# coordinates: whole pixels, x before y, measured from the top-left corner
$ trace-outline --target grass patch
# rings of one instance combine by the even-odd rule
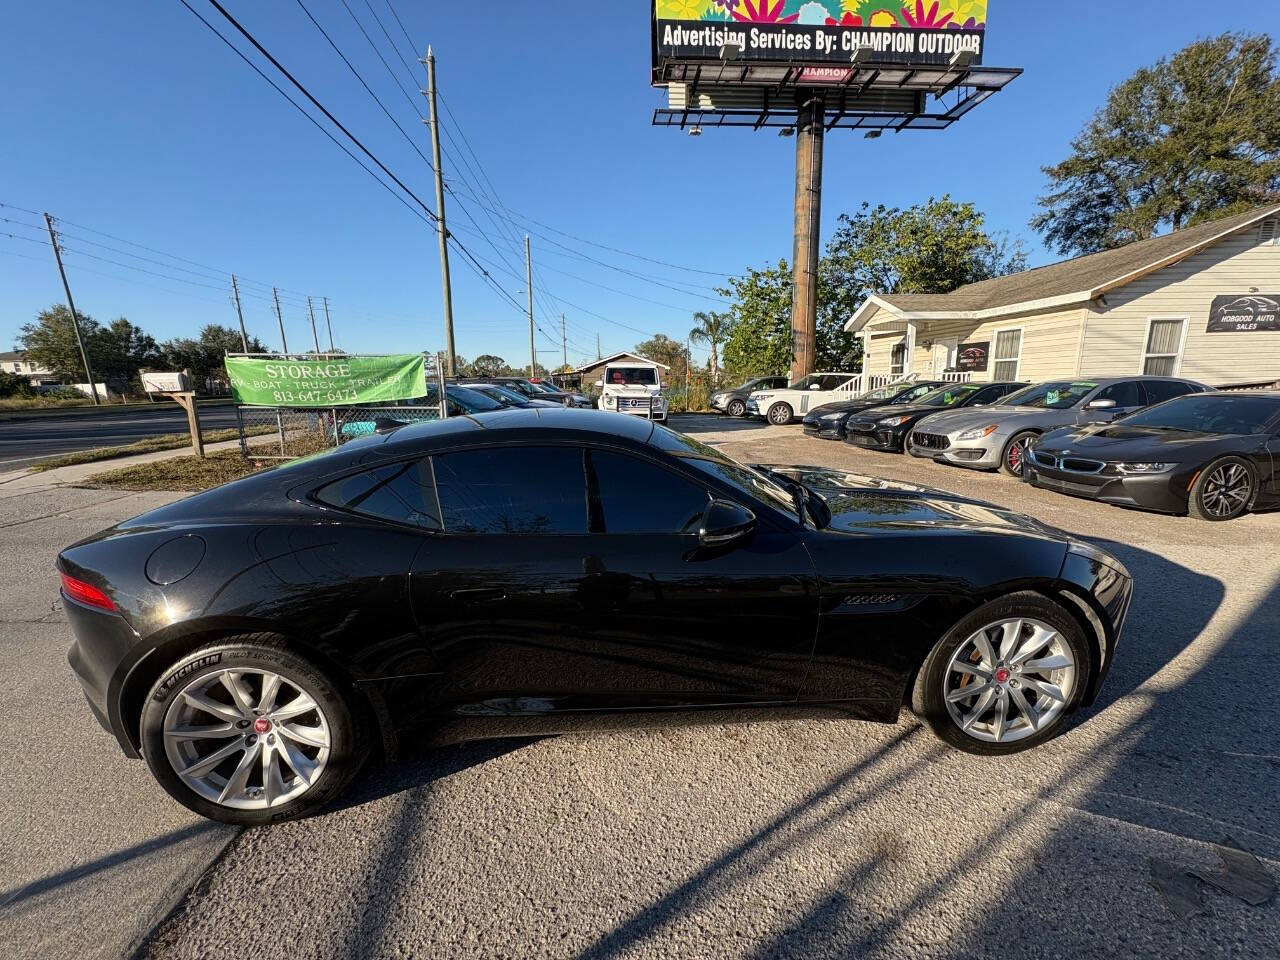
[[[127,445],[88,449],[54,457],[34,463],[28,468],[36,473],[63,467],[95,462],[146,453],[189,447],[191,442],[189,434],[183,433],[144,438]],[[205,444],[235,440],[239,437],[236,429],[202,431],[201,435]],[[246,429],[246,436],[263,435],[276,432],[276,427],[263,426]]]
[[[31,410],[54,409],[64,407],[75,407],[91,405],[92,401],[87,396],[82,399],[64,398],[16,397],[0,398],[0,411],[15,410]]]
[[[87,485],[127,491],[166,491],[199,492],[278,465],[284,461],[245,459],[238,450],[228,450],[210,454],[203,459],[191,455],[171,458],[119,468],[92,475],[83,482]],[[319,434],[309,433],[292,439],[286,443],[286,454],[296,458],[331,448],[331,440]]]

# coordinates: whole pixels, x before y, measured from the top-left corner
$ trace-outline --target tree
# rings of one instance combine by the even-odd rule
[[[708,344],[711,382],[713,386],[718,383],[719,377],[718,353],[720,344],[726,340],[732,325],[732,315],[724,312],[697,312],[693,316],[696,325],[690,332],[690,339],[695,342]]]
[[[1096,252],[1154,236],[1162,227],[1178,228],[1267,202],[1280,194],[1280,78],[1271,38],[1266,35],[1225,34],[1193,43],[1170,58],[1143,69],[1112,90],[1106,103],[1072,142],[1072,154],[1057,165],[1044,168],[1051,191],[1039,201],[1044,210],[1030,224],[1044,235],[1046,244],[1064,254]]]
[[[947,293],[963,285],[1024,269],[1026,260],[1020,246],[986,231],[984,217],[971,204],[955,202],[946,196],[904,209],[864,204],[856,214],[843,214],[819,264],[817,295],[816,366],[828,370],[857,370],[861,362],[861,340],[843,329],[846,322],[871,293]],[[749,269],[745,276],[732,278],[723,295],[731,298],[731,332],[724,349],[725,364],[735,378],[778,373],[789,368],[791,361],[792,275],[786,260],[764,270]]]
[[[689,368],[689,351],[687,346],[664,335],[658,334],[650,339],[636,345],[634,352],[648,359],[669,366],[666,376],[669,380],[683,383]]]
[[[28,359],[49,370],[61,380],[73,382],[85,382],[85,368],[73,327],[69,309],[65,305],[56,304],[37,314],[34,322],[21,327],[18,339],[21,346],[28,354]],[[99,351],[101,328],[97,322],[85,314],[77,312],[80,330],[91,365],[95,367],[95,377],[101,376],[97,368],[101,357]]]
[[[510,369],[506,361],[502,358],[495,355],[485,354],[476,358],[469,366],[470,375],[480,377],[490,377],[506,375],[506,371]]]
[[[161,360],[161,353],[154,339],[124,317],[119,317],[107,327],[99,329],[95,335],[98,347],[98,357],[92,360],[95,377],[105,382],[118,385],[121,390],[137,376],[140,369],[157,365]]]
[[[215,324],[209,324],[202,328],[198,339],[179,338],[168,341],[161,345],[160,363],[172,370],[190,370],[194,384],[198,389],[211,382],[227,385],[228,379],[225,368],[226,353],[235,353],[244,351],[240,332],[232,328]],[[267,348],[255,337],[250,337],[248,343],[250,353],[267,353]]]

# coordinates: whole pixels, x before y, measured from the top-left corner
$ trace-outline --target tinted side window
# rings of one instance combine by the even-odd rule
[[[583,451],[575,447],[510,447],[456,452],[434,456],[433,462],[443,528],[446,532],[500,534],[586,534],[587,524]]]
[[[1198,388],[1190,383],[1179,381],[1145,381],[1143,385],[1147,395],[1148,403],[1153,405],[1176,397],[1198,392]]]
[[[1122,381],[1104,388],[1092,399],[1097,400],[1107,399],[1115,401],[1117,408],[1135,408],[1143,406],[1143,401],[1138,381]]]
[[[432,480],[430,461],[425,459],[389,465],[344,478],[324,486],[315,492],[315,497],[323,503],[369,516],[428,529],[439,529],[440,521]]]
[[[588,487],[591,505],[592,531],[615,534],[672,533],[696,533],[710,496],[704,488],[660,466],[630,455],[592,449],[589,454]]]
[[[1010,388],[1006,385],[999,385],[981,389],[969,399],[968,405],[983,405],[993,403],[1010,392]]]

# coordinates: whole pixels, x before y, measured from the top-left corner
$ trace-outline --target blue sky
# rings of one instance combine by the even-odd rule
[[[236,323],[222,271],[244,275],[246,323],[273,349],[280,345],[268,287],[282,287],[288,343],[296,351],[311,341],[304,295],[329,296],[338,345],[352,352],[416,351],[444,346],[436,235],[375,183],[174,0],[51,0],[7,5],[5,55],[0,60],[0,203],[61,217],[73,294],[80,310],[104,321],[124,314],[160,339],[193,334],[205,322]],[[539,363],[559,363],[559,312],[567,314],[570,362],[596,353],[630,348],[649,330],[684,338],[694,310],[716,308],[711,271],[737,271],[790,255],[794,143],[769,132],[709,131],[699,139],[649,125],[661,93],[648,87],[648,3],[391,0],[417,45],[434,45],[444,99],[448,175],[461,181],[467,140],[504,205],[534,223]],[[1025,67],[1026,75],[947,132],[891,135],[874,142],[835,132],[827,139],[824,234],[863,201],[907,205],[944,192],[978,205],[992,228],[1024,237],[1036,264],[1053,259],[1026,226],[1045,184],[1039,167],[1056,161],[1114,83],[1198,37],[1232,29],[1280,33],[1280,5],[1131,2],[1019,3],[991,0],[987,63]],[[433,203],[429,169],[346,69],[294,0],[225,0],[226,6],[419,196]],[[31,213],[0,208],[0,259],[0,349],[8,349],[22,324],[63,296],[52,258]],[[454,256],[455,316],[460,354],[496,353],[516,364],[528,363],[527,322]],[[429,154],[427,130],[339,0],[304,1],[425,154]],[[499,229],[456,181],[462,203],[502,253],[498,253],[454,203],[449,218],[462,243],[490,262],[495,279],[523,304],[522,228]],[[403,84],[410,83],[369,11],[376,11],[408,60],[408,45],[383,0],[348,0]],[[681,267],[664,266],[572,240],[554,230]],[[213,21],[217,15],[204,0],[191,2]],[[585,260],[584,256],[643,275],[645,279]],[[148,252],[87,228],[162,251]]]

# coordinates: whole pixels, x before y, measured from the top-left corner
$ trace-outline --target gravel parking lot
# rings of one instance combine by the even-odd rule
[[[364,778],[337,808],[310,820],[242,832],[145,950],[150,957],[233,957],[284,950],[292,957],[1026,957],[1274,957],[1280,938],[1280,903],[1245,903],[1247,874],[1263,893],[1280,873],[1280,717],[1267,696],[1280,678],[1280,513],[1215,524],[1135,513],[1057,496],[1010,480],[804,438],[798,429],[691,416],[672,424],[749,461],[833,465],[937,486],[1011,506],[1103,544],[1129,565],[1138,587],[1124,642],[1100,701],[1067,734],[1032,752],[994,761],[948,751],[905,714],[896,726],[789,718],[635,730],[627,733],[471,744],[426,752]],[[169,817],[168,831],[191,824],[99,733],[96,754],[77,746],[74,772],[56,763],[44,777],[73,777],[78,792],[126,789],[150,818]],[[64,644],[56,628],[41,627],[57,657],[5,638],[7,682],[42,672],[80,738],[92,723],[60,659]],[[34,812],[6,791],[5,832],[28,822],[76,830],[59,805],[85,801],[48,792],[53,809]],[[53,596],[53,583],[22,575],[36,599],[13,607],[13,616],[34,619]],[[65,911],[89,927],[103,904],[82,904],[69,888]],[[133,812],[100,804],[98,830],[114,829]],[[37,952],[19,943],[16,956],[61,956],[48,939]],[[51,828],[46,843],[55,856],[64,838]],[[27,869],[35,880],[56,870]]]

